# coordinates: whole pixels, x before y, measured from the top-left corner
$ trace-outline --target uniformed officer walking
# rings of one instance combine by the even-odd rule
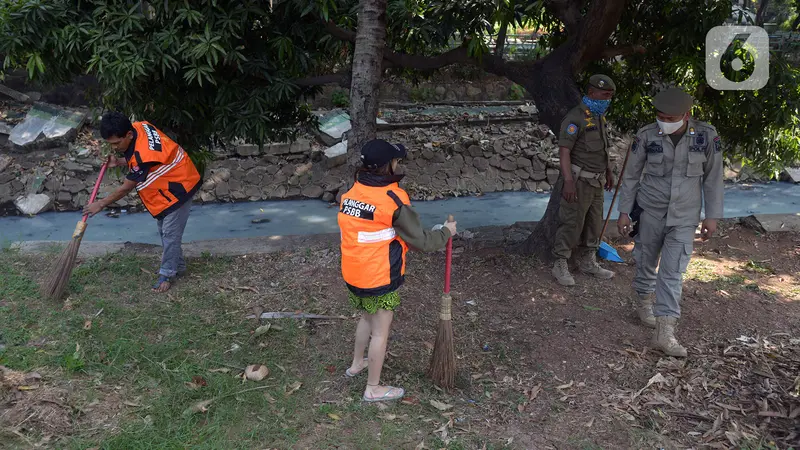
[[[657,94],[652,102],[657,111],[657,121],[640,129],[633,143],[621,186],[618,227],[623,237],[630,232],[630,214],[635,202],[642,208],[634,250],[636,270],[633,286],[640,319],[647,326],[655,328],[652,345],[670,356],[685,357],[688,351],[678,343],[674,333],[679,318],[683,276],[688,266],[693,250],[694,235],[700,221],[701,205],[705,204],[705,219],[702,223],[701,236],[703,240],[709,239],[716,231],[718,219],[723,218],[723,162],[720,139],[714,127],[706,123],[689,119],[694,98],[679,88],[669,88]]]
[[[556,260],[551,273],[561,285],[570,286],[576,284],[569,270],[567,262],[576,246],[580,245],[581,252],[579,266],[581,272],[603,279],[611,279],[615,274],[597,264],[596,255],[603,224],[603,187],[610,191],[614,183],[608,156],[609,140],[605,113],[615,92],[615,85],[608,76],[598,74],[590,77],[588,89],[581,103],[568,112],[562,122],[559,137],[561,176],[558,182],[562,184],[562,195],[559,212],[559,226],[555,236],[553,254]]]

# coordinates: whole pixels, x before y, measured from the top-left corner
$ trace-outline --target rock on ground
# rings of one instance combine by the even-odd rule
[[[52,200],[47,194],[29,194],[29,195],[17,198],[15,201],[15,205],[22,214],[29,215],[36,215],[49,209],[52,205]]]

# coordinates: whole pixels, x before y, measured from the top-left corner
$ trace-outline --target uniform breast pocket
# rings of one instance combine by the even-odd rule
[[[599,130],[595,130],[591,131],[586,131],[586,146],[588,151],[600,151],[604,149],[605,145],[603,138]]]
[[[648,153],[647,158],[646,170],[648,174],[661,177],[664,176],[665,170],[663,161],[664,159],[664,153]]]
[[[686,172],[687,177],[698,177],[704,175],[704,163],[708,160],[704,152],[695,152],[691,151],[688,153],[687,174]]]

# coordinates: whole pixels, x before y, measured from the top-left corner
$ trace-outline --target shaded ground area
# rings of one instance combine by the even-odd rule
[[[340,277],[337,243],[319,244],[278,254],[190,260],[190,274],[166,297],[149,292],[157,262],[156,256],[121,254],[83,262],[74,273],[65,303],[42,304],[35,287],[51,257],[29,257],[10,252],[0,253],[0,365],[8,368],[0,388],[0,442],[13,447],[39,444],[61,448],[140,448],[144,447],[217,448],[533,448],[575,449],[620,448],[797,448],[800,401],[800,234],[761,235],[735,226],[725,226],[719,239],[697,245],[687,278],[679,336],[691,355],[683,362],[647,349],[650,332],[638,324],[629,301],[632,266],[616,264],[617,278],[608,284],[577,276],[578,285],[568,290],[552,282],[548,267],[501,249],[456,245],[453,276],[454,322],[459,369],[458,390],[440,393],[424,376],[434,342],[443,272],[443,254],[411,254],[408,277],[392,333],[383,381],[406,387],[409,396],[401,403],[381,407],[359,403],[365,379],[347,380],[342,376],[349,362],[355,323]],[[246,316],[265,311],[300,311],[346,317],[319,321],[255,320]],[[237,377],[248,364],[266,364],[271,374],[259,383]],[[614,243],[625,259],[630,259],[630,244]]]

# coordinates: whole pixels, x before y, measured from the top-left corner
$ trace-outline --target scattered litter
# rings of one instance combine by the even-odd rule
[[[74,139],[86,118],[86,114],[79,111],[74,111],[51,105],[37,104],[29,110],[23,122],[15,126],[9,137],[9,141],[17,146],[23,147],[36,142],[58,139]]]
[[[258,364],[256,365],[251,365],[247,366],[244,372],[244,376],[249,380],[254,381],[261,381],[269,375],[270,371],[265,365]]]

